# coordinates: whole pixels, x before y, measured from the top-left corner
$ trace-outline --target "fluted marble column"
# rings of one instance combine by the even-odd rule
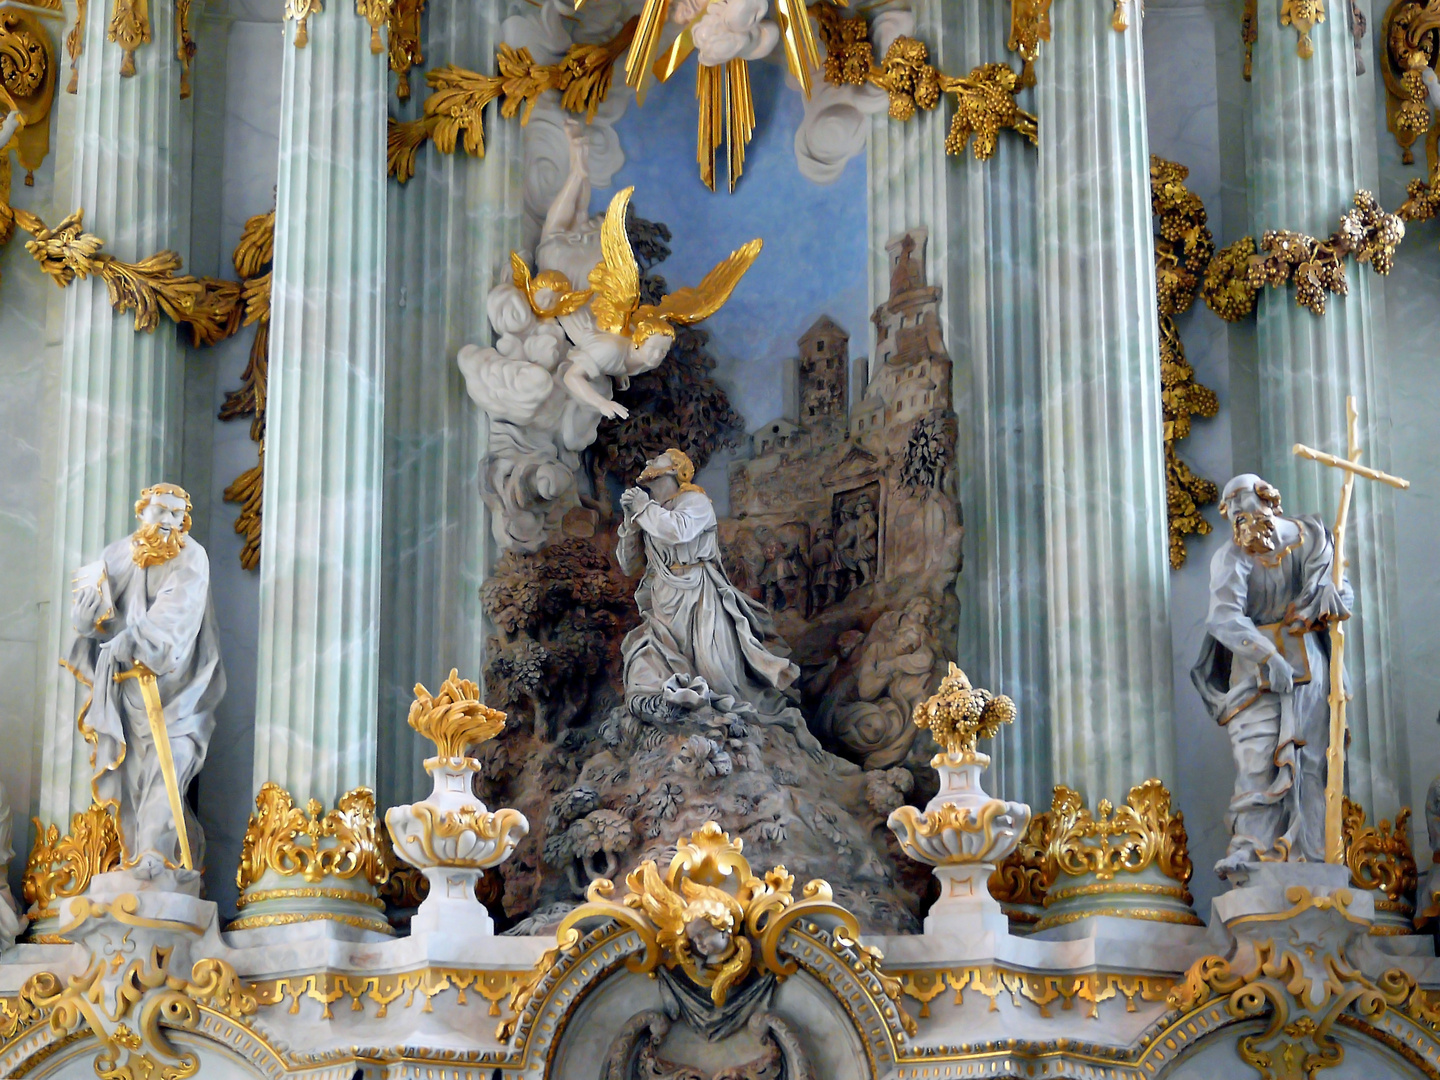
[[[153,333],[136,332],[132,316],[114,313],[103,281],[75,281],[65,292],[49,597],[42,667],[46,677],[39,817],[66,830],[72,813],[90,805],[89,749],[76,730],[76,717],[86,693],[56,662],[70,642],[71,575],[78,566],[97,557],[104,545],[135,529],[133,506],[140,489],[163,479],[179,483],[183,395],[183,346],[173,324],[164,319]],[[174,21],[168,7],[151,11],[152,41],[135,52],[135,77],[121,79],[122,49],[107,40],[108,5],[91,4],[87,13],[76,97],[57,92],[56,108],[62,112],[58,135],[71,145],[60,147],[55,188],[57,206],[45,213],[52,228],[66,213],[83,208],[85,229],[104,239],[105,251],[132,262],[170,248],[189,261],[191,105],[179,98],[181,67],[175,60]]]
[[[255,785],[274,780],[302,803],[312,796],[329,808],[349,788],[375,785],[379,641],[384,380],[385,204],[387,56],[370,52],[370,26],[343,2],[309,18],[309,44],[295,49],[296,23],[287,22],[282,81],[262,549],[254,771]]]
[[[488,118],[485,159],[439,154],[427,147],[418,155],[416,174],[406,185],[389,184],[389,261],[386,378],[384,553],[380,650],[379,790],[382,806],[414,801],[427,796],[431,783],[421,764],[434,751],[405,722],[417,680],[435,689],[454,666],[467,678],[480,679],[485,639],[479,596],[490,533],[478,487],[483,418],[468,396],[454,359],[461,344],[491,341],[484,301],[498,274],[508,273],[508,253],[519,246],[523,214],[521,128],[514,122]],[[433,5],[427,16],[423,53],[433,66],[452,62],[489,71],[506,6],[497,2],[473,11],[454,4]],[[414,71],[410,103],[392,106],[400,119],[418,115],[427,91],[421,71]]]
[[[1104,0],[1084,0],[1053,12],[1053,37],[1036,65],[1036,99],[1041,128],[1037,183],[1042,304],[1041,379],[1049,581],[1050,693],[1054,779],[1079,789],[1088,805],[1104,797],[1120,803],[1131,786],[1151,777],[1173,782],[1174,745],[1165,489],[1142,41],[1138,24],[1118,33],[1111,26],[1112,6]]]
[[[995,740],[993,773],[1000,796],[1048,805],[1049,765],[1044,538],[1040,454],[1038,308],[1036,293],[1035,148],[1010,132],[1002,132],[996,156],[982,163],[969,154],[948,158],[943,147],[953,103],[949,101],[900,125],[882,112],[871,121],[868,146],[871,304],[884,302],[890,280],[884,245],[909,227],[928,228],[927,280],[942,287],[942,321],[953,366],[952,403],[958,418],[959,494],[964,522],[963,567],[958,586],[961,610],[957,656],[976,684],[1013,696],[1021,717]],[[922,0],[914,6],[914,36],[928,45],[931,62],[947,74],[963,75],[982,63],[1013,61],[1007,47],[1009,8],[977,0],[956,3]]]
[[[1251,229],[1257,240],[1265,229],[1298,230],[1323,239],[1334,231],[1359,187],[1374,187],[1374,117],[1354,71],[1353,41],[1343,7],[1311,30],[1313,56],[1298,57],[1296,32],[1279,24],[1279,0],[1261,0],[1249,98],[1250,134],[1247,156]],[[1360,439],[1368,466],[1389,470],[1389,382],[1385,365],[1377,360],[1372,295],[1379,299],[1371,270],[1347,260],[1348,297],[1328,296],[1326,315],[1318,317],[1295,305],[1293,287],[1263,291],[1257,305],[1260,461],[1249,464],[1280,489],[1288,513],[1318,513],[1333,521],[1341,479],[1333,470],[1294,458],[1291,448],[1296,441],[1342,455],[1347,444],[1345,398],[1353,394],[1358,399]],[[1401,802],[1409,803],[1400,673],[1393,659],[1390,617],[1395,605],[1395,532],[1392,489],[1361,480],[1356,483],[1347,548],[1358,607],[1347,628],[1346,659],[1353,697],[1348,712],[1352,740],[1348,762],[1350,793],[1375,816],[1392,817]]]

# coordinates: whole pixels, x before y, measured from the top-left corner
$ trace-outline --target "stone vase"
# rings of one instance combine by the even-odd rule
[[[484,871],[505,861],[530,829],[526,817],[517,810],[504,809],[491,813],[473,793],[472,781],[481,764],[473,757],[431,757],[423,765],[433,779],[432,794],[422,802],[392,807],[384,815],[398,857],[421,870],[430,885],[429,892],[411,921],[412,933],[438,931],[443,926],[447,933],[493,934],[493,921],[474,893]]]

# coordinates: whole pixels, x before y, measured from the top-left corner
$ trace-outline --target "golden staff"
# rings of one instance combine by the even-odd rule
[[[170,806],[176,826],[183,867],[188,870],[194,870],[182,799],[175,770],[172,751],[160,698],[156,674],[144,664],[136,661],[130,670],[113,675],[117,684],[129,679],[138,680],[145,706],[149,727],[159,760]]]
[[[1342,864],[1345,860],[1342,819],[1344,788],[1347,695],[1344,691],[1344,654],[1345,634],[1342,620],[1333,617],[1327,620],[1331,646],[1329,703],[1330,713],[1330,736],[1327,757],[1325,840],[1325,862]],[[1293,447],[1294,454],[1343,471],[1345,475],[1334,530],[1334,556],[1332,580],[1337,593],[1342,589],[1345,565],[1344,542],[1356,475],[1404,490],[1410,486],[1408,480],[1357,464],[1362,452],[1358,442],[1355,397],[1346,396],[1348,458],[1341,458],[1297,443]]]

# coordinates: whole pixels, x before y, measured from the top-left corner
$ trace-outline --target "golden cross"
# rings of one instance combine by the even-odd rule
[[[1331,645],[1329,702],[1330,714],[1330,733],[1327,761],[1325,840],[1325,862],[1342,864],[1345,860],[1342,818],[1344,787],[1347,696],[1344,691],[1344,648],[1345,634],[1342,620],[1332,618],[1327,621]],[[1362,452],[1358,442],[1355,398],[1349,395],[1346,400],[1348,439],[1348,458],[1341,458],[1298,443],[1293,446],[1294,454],[1343,471],[1345,475],[1334,530],[1333,583],[1337,593],[1342,589],[1345,568],[1344,541],[1356,475],[1404,490],[1410,486],[1407,480],[1357,464]]]

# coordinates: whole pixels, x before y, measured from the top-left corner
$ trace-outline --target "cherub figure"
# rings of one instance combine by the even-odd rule
[[[637,871],[644,885],[625,900],[628,906],[641,907],[657,928],[656,939],[662,950],[673,957],[692,982],[709,989],[714,1005],[724,1006],[730,987],[750,969],[753,946],[742,930],[746,912],[736,897],[719,888],[682,878],[679,893],[663,881],[654,863],[647,860]],[[639,883],[631,881],[632,890]]]
[[[556,317],[575,346],[566,356],[572,363],[563,376],[564,386],[576,400],[611,418],[626,419],[629,410],[608,397],[612,379],[626,386],[630,377],[656,369],[665,358],[674,340],[675,326],[697,323],[721,308],[762,249],[758,238],[742,246],[708,273],[697,287],[677,290],[653,305],[640,303],[640,271],[625,226],[633,189],[623,189],[612,199],[599,230],[601,259],[589,272],[589,303]],[[533,298],[540,307],[565,306],[583,293],[561,291],[552,277],[550,285],[537,288]]]

